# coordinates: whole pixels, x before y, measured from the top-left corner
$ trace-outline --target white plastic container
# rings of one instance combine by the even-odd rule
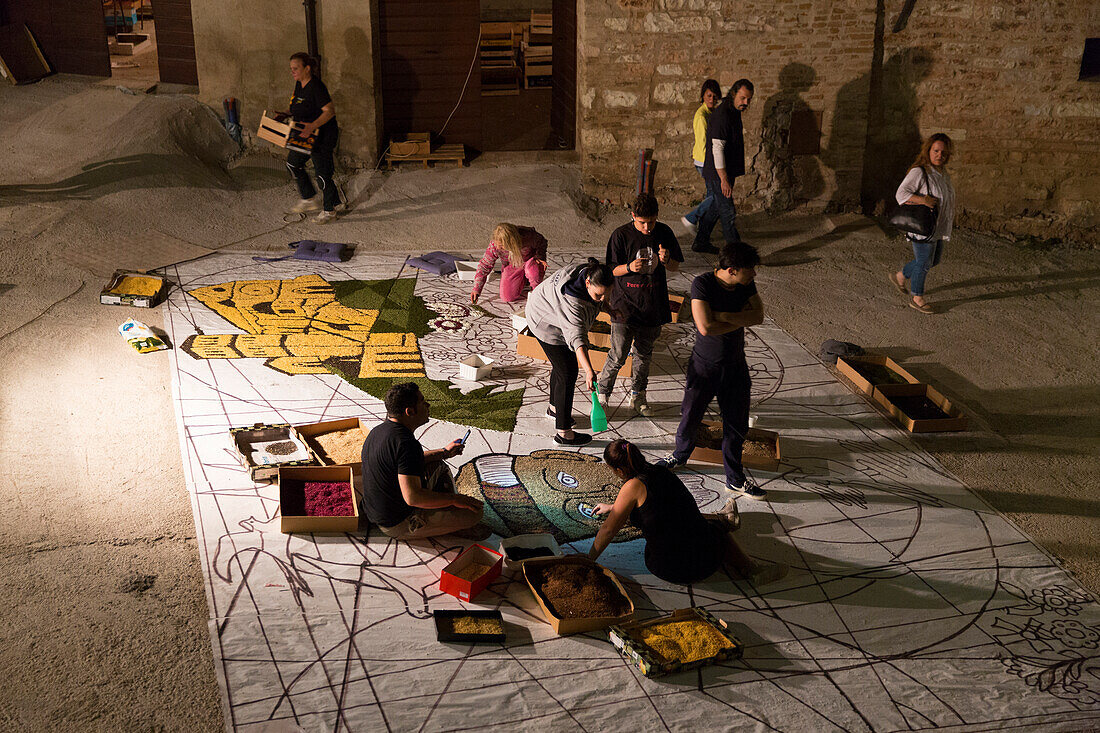
[[[457,274],[460,280],[471,281],[475,279],[478,266],[478,262],[461,260],[456,260],[455,263]]]
[[[520,310],[519,312],[511,314],[511,323],[514,329],[518,332],[522,332],[528,325],[528,324],[525,314],[525,310]]]
[[[494,359],[475,354],[465,358],[459,362],[459,378],[464,380],[479,381],[487,377],[491,370],[491,366],[495,361]]]

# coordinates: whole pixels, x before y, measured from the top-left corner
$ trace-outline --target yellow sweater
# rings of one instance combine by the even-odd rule
[[[705,151],[707,136],[706,134],[708,121],[711,111],[705,104],[701,104],[694,115],[693,122],[693,126],[695,141],[692,153],[693,159],[696,165],[703,166],[705,159]]]

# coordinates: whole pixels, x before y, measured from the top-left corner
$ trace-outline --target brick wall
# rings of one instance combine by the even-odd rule
[[[882,209],[926,134],[946,130],[958,143],[951,169],[959,196],[959,223],[998,233],[1064,238],[1095,243],[1100,222],[1100,83],[1076,81],[1085,36],[1100,34],[1100,5],[1090,0],[1067,0],[1039,4],[957,0],[917,1],[904,29],[893,32],[904,0],[809,0],[786,3],[721,0],[578,0],[578,126],[584,187],[591,195],[625,203],[633,194],[637,148],[652,148],[659,163],[656,188],[660,200],[680,207],[701,194],[702,185],[690,162],[691,122],[703,78],[715,77],[725,90],[737,77],[749,77],[757,87],[753,105],[744,115],[749,172],[737,182],[737,198],[746,208]],[[819,125],[820,138],[805,129]]]

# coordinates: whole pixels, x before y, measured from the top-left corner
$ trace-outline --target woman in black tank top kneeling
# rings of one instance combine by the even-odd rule
[[[759,585],[774,582],[785,576],[788,569],[785,565],[756,563],[745,554],[734,538],[733,532],[739,524],[735,503],[730,502],[730,514],[702,514],[686,486],[667,468],[647,463],[637,447],[621,438],[612,442],[604,451],[604,461],[624,482],[613,504],[597,504],[595,514],[607,515],[587,556],[595,561],[629,519],[640,529],[646,542],[645,561],[647,568],[661,579],[678,584],[688,584],[705,580],[724,564],[737,575]]]

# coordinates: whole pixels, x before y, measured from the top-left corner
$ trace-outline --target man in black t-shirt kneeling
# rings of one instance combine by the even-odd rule
[[[744,329],[764,322],[764,308],[754,282],[759,256],[755,248],[739,242],[725,245],[720,251],[716,269],[695,277],[690,290],[692,316],[698,333],[687,367],[685,388],[674,453],[657,462],[671,469],[686,463],[695,447],[695,434],[711,401],[716,398],[722,418],[722,450],[727,490],[737,494],[760,500],[767,494],[745,472],[741,462],[743,443],[748,426],[751,380],[744,350]]]
[[[413,539],[446,534],[470,529],[481,520],[483,513],[482,501],[455,492],[452,478],[444,460],[461,454],[464,448],[463,441],[453,441],[447,447],[425,452],[412,431],[428,422],[430,407],[415,382],[393,385],[384,397],[388,419],[371,430],[364,442],[362,450],[363,510],[369,521],[377,525],[388,536],[399,539]]]

